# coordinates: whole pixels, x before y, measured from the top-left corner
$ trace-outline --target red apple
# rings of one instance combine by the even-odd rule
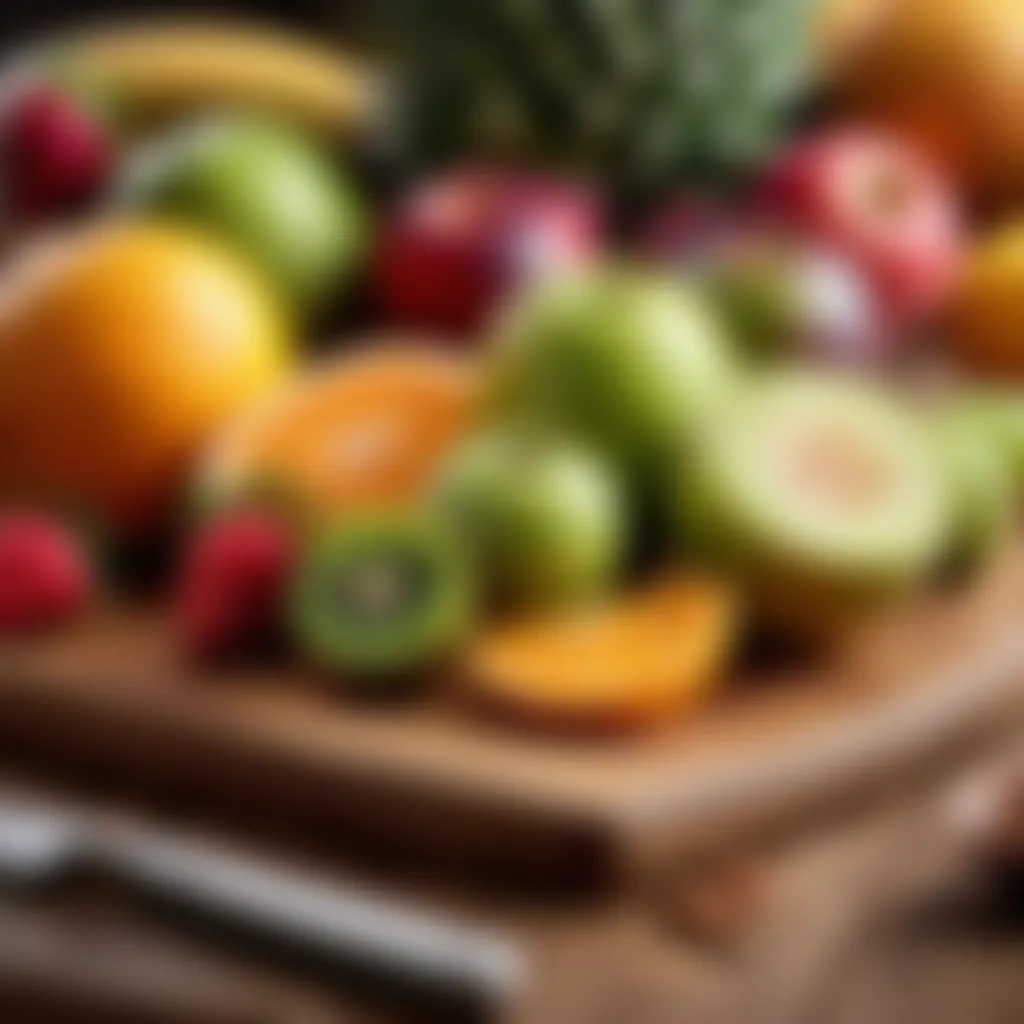
[[[67,211],[97,194],[105,182],[113,164],[113,146],[107,130],[82,101],[61,87],[42,81],[32,80],[13,84],[0,112],[0,147],[4,155],[5,206],[17,222],[23,224]]]
[[[512,293],[537,278],[575,268],[589,260],[601,246],[603,220],[598,202],[588,191],[562,182],[517,172],[483,169],[465,169],[424,184],[402,200],[383,229],[374,269],[374,291],[384,316],[407,326],[465,335],[481,329],[495,309]]]
[[[768,170],[756,197],[760,213],[840,253],[860,268],[879,296],[893,322],[906,327],[934,315],[948,298],[954,284],[962,248],[961,218],[955,196],[944,180],[912,150],[894,138],[865,129],[834,129],[796,144]]]

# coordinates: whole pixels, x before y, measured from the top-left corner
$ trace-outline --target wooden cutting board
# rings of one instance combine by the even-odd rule
[[[0,742],[41,757],[127,776],[135,783],[243,803],[272,814],[302,810],[343,832],[384,839],[416,853],[466,859],[466,864],[580,881],[607,881],[827,803],[862,786],[886,783],[954,740],[1024,704],[1024,544],[970,589],[937,594],[894,613],[823,663],[750,671],[734,681],[707,710],[654,737],[588,743],[527,735],[477,715],[448,687],[402,705],[366,707],[288,669],[228,679],[200,679],[181,668],[158,616],[114,612],[73,635],[0,647]]]

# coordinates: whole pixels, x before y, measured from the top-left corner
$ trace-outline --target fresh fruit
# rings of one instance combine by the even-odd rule
[[[113,142],[107,129],[85,105],[67,91],[44,81],[32,79],[12,85],[12,94],[5,97],[0,123],[0,147],[4,155],[4,209],[18,225],[25,225],[56,214],[72,211],[99,193],[113,167],[114,157]]]
[[[968,409],[957,409],[940,416],[936,428],[936,438],[941,464],[945,467],[952,500],[952,524],[946,558],[951,569],[966,569],[989,559],[1001,550],[1010,533],[1015,520],[1016,479],[1006,450],[995,444],[987,423],[971,414]]]
[[[125,97],[136,117],[158,118],[212,108],[243,108],[259,110],[332,134],[355,132],[366,124],[375,101],[370,75],[344,55],[295,36],[236,23],[208,21],[186,21],[176,16],[173,21],[151,20],[93,28],[62,39],[54,59],[84,69]]]
[[[485,632],[472,644],[467,657],[468,676],[477,693],[507,712],[551,728],[630,729],[661,723],[705,699],[729,666],[738,624],[738,604],[735,593],[722,582],[673,579],[649,587],[616,602],[554,617],[542,617],[501,625]]]
[[[241,510],[227,514],[204,525],[190,541],[180,569],[175,592],[177,627],[182,645],[188,654],[204,659],[228,656],[282,637],[285,615],[286,595],[296,556],[295,530],[283,518],[254,510]]]
[[[292,626],[300,647],[320,668],[352,680],[389,677],[428,667],[452,653],[467,633],[473,615],[475,586],[464,552],[441,523],[421,512],[399,510],[388,512],[364,512],[346,516],[315,539],[301,561],[291,600]]]
[[[971,368],[1000,380],[1019,382],[1024,379],[1024,339],[1019,328],[1024,316],[1024,221],[1016,220],[999,227],[978,243],[968,258],[950,315],[951,342],[958,357]]]
[[[946,183],[908,147],[897,139],[866,130],[840,128],[798,142],[771,166],[760,185],[759,199],[764,212],[850,259],[867,277],[883,301],[888,315],[900,325],[912,324],[937,313],[951,294],[961,254],[961,235],[956,200]]]
[[[1024,396],[1011,390],[975,390],[962,399],[960,403],[964,415],[984,431],[990,445],[999,450],[1010,469],[1018,496],[1024,496]]]
[[[581,265],[600,248],[600,214],[593,195],[555,180],[505,171],[471,168],[433,180],[413,190],[392,215],[384,228],[377,255],[374,276],[379,305],[387,317],[416,327],[463,334],[479,330],[502,301],[526,284]]]
[[[640,0],[562,0],[558,3],[523,3],[518,0],[399,0],[384,6],[405,84],[405,124],[415,154],[442,163],[467,154],[509,156],[586,169],[633,193],[664,189],[688,174],[720,183],[723,175],[755,165],[774,145],[786,113],[805,83],[810,4],[788,0],[741,0],[727,5],[709,0],[679,0],[659,5]]]
[[[948,536],[949,495],[929,436],[910,410],[868,382],[804,371],[781,372],[749,385],[681,468],[674,486],[675,519],[681,548],[744,577],[767,619],[784,628],[812,636],[829,634],[854,616],[923,581],[939,559]]]
[[[64,622],[83,611],[93,596],[96,587],[92,567],[84,549],[70,530],[50,516],[30,511],[9,511],[0,515],[0,634],[39,630]]]
[[[724,246],[703,270],[703,275],[722,315],[737,340],[748,351],[759,357],[797,356],[842,366],[866,366],[879,362],[891,352],[893,340],[873,289],[866,282],[862,274],[846,259],[824,249],[767,232]]]
[[[291,128],[249,116],[226,115],[188,124],[143,148],[128,165],[117,188],[120,200],[129,206],[142,206],[183,218],[219,233],[255,264],[299,311],[314,311],[344,292],[362,255],[366,234],[365,213],[350,181],[310,140]]]
[[[423,494],[442,462],[462,439],[478,405],[475,373],[461,360],[426,346],[393,343],[337,358],[313,368],[257,404],[231,424],[211,448],[199,471],[198,490],[205,505],[233,504],[235,497],[269,486],[290,495],[308,509],[314,518],[362,507],[408,504]]]
[[[866,25],[853,48],[837,47],[831,73],[856,114],[883,125],[925,150],[939,166],[978,195],[988,199],[1019,199],[1024,192],[1024,127],[1018,114],[1024,102],[1024,67],[1020,62],[1018,42],[1024,29],[1024,7],[1016,0],[904,0],[874,4],[881,10],[865,12]],[[829,0],[830,4],[849,4],[852,0]]]
[[[614,478],[601,460],[584,447],[532,429],[506,427],[472,439],[442,474],[438,487],[440,507],[478,557],[481,577],[501,600],[524,605],[563,604],[592,598],[610,588],[623,561],[627,529],[624,501]]]
[[[618,462],[628,478],[649,474],[667,450],[674,447],[680,434],[698,427],[732,389],[734,369],[730,349],[721,327],[701,297],[677,283],[639,270],[604,268],[534,290],[513,307],[500,328],[492,370],[493,401],[498,408],[545,418],[579,433]]]
[[[0,491],[70,503],[120,530],[143,529],[162,516],[197,452],[225,422],[283,378],[291,364],[293,339],[281,312],[246,266],[208,239],[174,227],[144,222],[122,222],[76,231],[22,253],[8,271],[0,317]]]

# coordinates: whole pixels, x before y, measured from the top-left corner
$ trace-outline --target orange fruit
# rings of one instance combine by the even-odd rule
[[[539,724],[565,728],[630,729],[658,723],[701,701],[722,677],[730,658],[738,620],[736,596],[730,587],[718,581],[671,579],[613,603],[551,618],[540,618],[504,625],[478,638],[468,653],[468,675],[475,692],[497,706]]]
[[[72,233],[22,254],[9,271],[0,294],[0,491],[42,495],[79,505],[121,530],[148,527],[165,509],[198,450],[224,422],[282,378],[292,362],[293,339],[282,314],[246,265],[201,235],[158,223],[119,222]]]
[[[951,315],[952,342],[960,359],[971,368],[989,375],[1011,381],[1024,381],[1024,334],[1021,329],[1024,319],[1024,220],[1017,220],[997,229],[993,234],[980,242],[967,260]]]
[[[476,377],[463,359],[422,346],[398,343],[368,349],[329,360],[275,392],[233,423],[213,446],[200,471],[199,495],[214,505],[268,484],[283,489],[317,515],[360,507],[402,504],[416,498],[432,479],[440,463],[464,433],[476,409]]]
[[[860,113],[879,122],[920,146],[966,187],[986,199],[1003,200],[1024,197],[1024,122],[1019,115],[1024,102],[1024,63],[1019,56],[1024,35],[1024,5],[1018,0],[902,0],[880,4],[875,0],[830,0],[824,11],[825,28],[820,43],[825,61],[833,64],[827,71]]]

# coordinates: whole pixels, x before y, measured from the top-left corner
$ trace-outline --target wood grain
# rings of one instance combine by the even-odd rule
[[[167,785],[276,808],[300,806],[357,833],[379,835],[419,853],[432,851],[503,869],[605,882],[825,803],[862,786],[882,784],[1004,712],[1024,696],[1024,633],[1018,621],[1024,602],[1024,545],[972,588],[937,594],[891,614],[823,663],[746,671],[704,712],[655,737],[587,743],[523,734],[482,719],[459,701],[452,686],[402,705],[367,707],[291,669],[266,669],[238,678],[198,678],[180,665],[159,615],[115,610],[68,636],[0,647],[0,742],[28,748],[37,756],[104,768],[152,785]]]

